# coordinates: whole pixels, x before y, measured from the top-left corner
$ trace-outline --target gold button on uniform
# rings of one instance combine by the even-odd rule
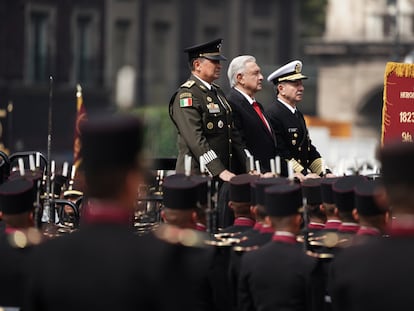
[[[214,126],[212,122],[208,122],[207,124],[207,128],[210,130],[213,129]]]
[[[297,138],[298,136],[298,134],[296,133],[294,133],[294,137]]]
[[[301,147],[298,147],[298,151],[301,151]]]
[[[301,163],[301,159],[298,159],[298,163]]]

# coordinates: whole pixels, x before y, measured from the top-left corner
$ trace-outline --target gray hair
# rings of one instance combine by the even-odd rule
[[[228,69],[227,74],[231,88],[237,85],[237,75],[240,74],[244,73],[245,69],[246,63],[251,62],[256,62],[256,61],[255,57],[248,55],[244,55],[236,57],[232,60],[230,64]]]

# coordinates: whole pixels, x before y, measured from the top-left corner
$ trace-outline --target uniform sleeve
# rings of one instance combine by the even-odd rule
[[[201,110],[199,101],[193,95],[191,106],[180,107],[180,93],[178,93],[175,98],[170,109],[171,117],[176,125],[177,129],[191,151],[196,158],[195,160],[198,161],[200,156],[202,156],[210,173],[215,177],[225,170],[225,167],[218,157],[215,151],[211,149],[203,133],[202,111]]]

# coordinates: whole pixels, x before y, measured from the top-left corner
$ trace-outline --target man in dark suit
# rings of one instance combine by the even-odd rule
[[[0,307],[14,307],[18,308],[22,306],[25,271],[25,260],[32,250],[32,245],[28,242],[33,240],[35,234],[33,214],[34,192],[33,181],[20,177],[7,181],[0,186],[0,209],[3,214],[3,220],[6,225],[4,231],[0,233],[0,265],[1,269],[0,296]],[[37,236],[40,237],[40,232]]]
[[[382,239],[374,239],[362,245],[350,247],[337,256],[332,265],[331,288],[334,310],[358,311],[411,310],[414,303],[414,297],[411,286],[414,273],[414,251],[412,247],[414,240],[414,167],[413,163],[414,153],[414,143],[393,143],[383,147],[379,152],[379,158],[382,168],[381,175],[385,191],[376,194],[376,199],[385,207],[392,206],[393,221],[389,223],[387,232],[391,237]]]
[[[302,72],[302,62],[297,60],[289,63],[281,67],[268,76],[267,80],[275,85],[277,100],[274,104],[268,106],[266,112],[276,137],[277,145],[276,151],[286,160],[290,162],[297,177],[302,180],[308,175],[311,177],[323,176],[328,172],[319,153],[316,148],[311,142],[306,124],[303,115],[297,108],[303,97],[304,88],[302,80],[308,78]]]
[[[273,241],[263,246],[258,250],[247,253],[243,256],[240,274],[238,295],[239,303],[239,310],[307,310],[311,308],[313,299],[318,297],[312,296],[312,273],[316,264],[315,260],[305,254],[301,246],[296,243],[296,235],[300,231],[301,217],[300,211],[302,204],[302,198],[300,186],[296,185],[278,185],[270,187],[265,190],[265,206],[275,232],[273,236]]]
[[[228,76],[231,87],[231,91],[226,96],[232,108],[235,126],[239,131],[244,142],[247,148],[256,160],[260,163],[261,172],[268,172],[271,170],[270,163],[270,159],[274,159],[276,155],[276,143],[274,134],[267,117],[265,116],[262,105],[256,101],[255,94],[262,89],[262,84],[263,76],[255,58],[249,55],[243,55],[233,59],[228,68]]]
[[[80,230],[69,235],[49,241],[37,247],[30,256],[24,310],[31,310],[137,310],[141,309],[160,310],[161,299],[155,299],[155,293],[166,288],[160,288],[158,271],[168,270],[160,263],[162,257],[166,258],[161,250],[157,257],[154,242],[142,237],[134,236],[131,223],[137,195],[137,189],[143,178],[140,156],[143,139],[143,129],[140,121],[133,116],[119,115],[102,117],[83,123],[81,129],[82,148],[81,153],[83,160],[86,187],[85,192],[89,199],[85,204],[82,217],[82,226]]]

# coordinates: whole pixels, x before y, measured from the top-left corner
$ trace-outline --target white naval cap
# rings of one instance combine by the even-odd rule
[[[306,76],[301,73],[302,67],[302,62],[298,60],[295,60],[279,68],[269,75],[267,79],[270,82],[274,82],[272,83],[277,84],[278,82],[287,81],[294,81],[303,79],[307,79],[307,76]]]

